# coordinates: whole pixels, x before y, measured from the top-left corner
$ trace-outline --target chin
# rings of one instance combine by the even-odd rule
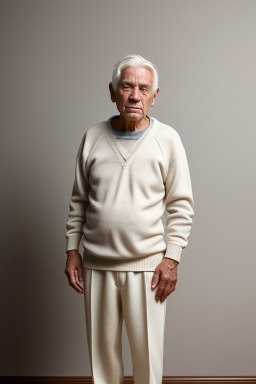
[[[126,120],[135,121],[139,121],[143,118],[141,116],[133,115],[132,116],[128,116],[126,119]]]
[[[144,116],[138,113],[125,113],[123,116],[126,120],[131,121],[141,121],[139,120],[143,119]]]

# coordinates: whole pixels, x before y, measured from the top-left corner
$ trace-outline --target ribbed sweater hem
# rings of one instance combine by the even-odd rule
[[[84,249],[83,258],[83,267],[94,269],[106,270],[119,271],[154,271],[158,264],[160,264],[164,256],[164,252],[162,252],[148,256],[131,259],[125,259],[121,260],[111,259],[103,257],[99,257],[91,253]]]

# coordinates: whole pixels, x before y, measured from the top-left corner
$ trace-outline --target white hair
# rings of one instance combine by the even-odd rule
[[[139,55],[135,54],[131,54],[133,55],[127,55],[117,62],[114,68],[112,75],[112,86],[114,90],[115,91],[116,91],[121,74],[122,70],[127,67],[132,66],[141,66],[148,67],[153,73],[153,92],[157,91],[158,85],[158,70],[156,66],[148,60]]]

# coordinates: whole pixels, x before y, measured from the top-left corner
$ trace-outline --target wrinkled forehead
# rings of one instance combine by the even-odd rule
[[[147,67],[143,66],[130,66],[123,69],[122,69],[120,77],[120,82],[129,81],[127,82],[138,83],[146,83],[152,86],[153,84],[153,73],[151,69]]]

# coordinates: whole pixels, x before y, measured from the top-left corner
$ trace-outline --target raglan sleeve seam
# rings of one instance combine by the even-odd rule
[[[87,162],[88,156],[84,155],[83,151],[85,139],[85,134],[79,146],[79,148],[76,159],[75,168],[75,179],[73,185],[72,193],[69,202],[69,212],[66,224],[66,231],[65,235],[66,241],[66,252],[70,250],[78,250],[81,239],[83,235],[83,227],[86,221],[86,211],[89,204],[88,196],[90,187],[89,184],[88,173],[86,169]]]
[[[165,253],[165,257],[173,259],[180,262],[182,250],[188,245],[188,239],[193,221],[192,219],[194,215],[194,202],[189,168],[185,150],[181,142],[180,143],[179,150],[176,151],[169,163],[165,185],[166,194],[165,199],[167,214],[166,224],[167,240],[167,245]]]

